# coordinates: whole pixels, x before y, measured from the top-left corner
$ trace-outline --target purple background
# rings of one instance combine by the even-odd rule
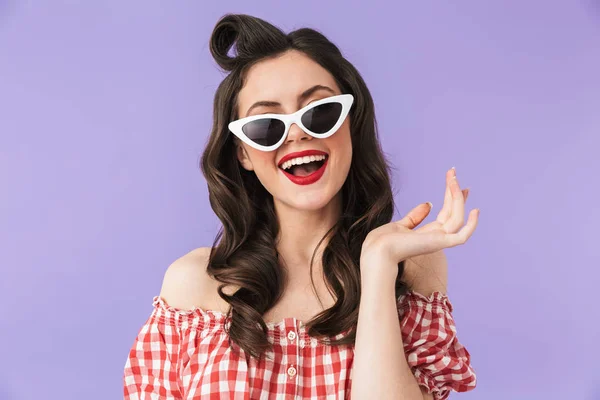
[[[121,399],[121,378],[127,352],[151,309],[152,296],[158,294],[165,269],[172,261],[195,247],[210,245],[219,225],[208,204],[206,185],[197,165],[211,126],[213,94],[222,77],[208,51],[208,38],[218,18],[228,11],[256,14],[288,31],[308,25],[324,32],[362,73],[374,97],[383,147],[395,165],[394,180],[398,212],[403,213],[421,202],[432,201],[436,215],[442,205],[445,170],[455,165],[462,187],[472,187],[467,209],[482,208],[478,229],[466,245],[447,250],[450,269],[449,293],[453,302],[460,340],[469,348],[478,376],[478,389],[453,399],[600,399],[598,268],[599,209],[598,202],[600,123],[600,4],[590,1],[403,2],[397,5],[375,0],[355,9],[346,2],[248,2],[154,1],[0,1],[0,287],[3,297],[0,315],[0,399]]]

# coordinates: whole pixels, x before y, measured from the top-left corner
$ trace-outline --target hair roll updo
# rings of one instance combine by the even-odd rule
[[[279,231],[272,195],[263,187],[253,171],[242,168],[235,154],[239,139],[229,132],[227,123],[238,118],[238,96],[249,68],[261,60],[276,57],[289,50],[301,51],[332,74],[342,93],[350,93],[356,98],[349,114],[353,155],[348,176],[342,188],[342,211],[339,219],[320,241],[318,247],[329,237],[322,256],[325,283],[337,302],[332,307],[323,311],[306,323],[309,335],[323,340],[330,345],[354,344],[361,290],[359,261],[362,244],[368,232],[391,221],[394,211],[389,165],[383,154],[378,138],[373,99],[362,77],[352,64],[344,58],[339,49],[322,34],[314,29],[302,28],[286,34],[265,20],[242,14],[227,14],[217,22],[210,39],[210,52],[221,69],[228,73],[216,90],[211,134],[201,158],[200,167],[207,182],[210,204],[222,224],[214,240],[206,272],[220,283],[218,295],[230,304],[228,337],[251,357],[259,358],[272,347],[267,338],[267,327],[262,316],[277,303],[283,292],[285,277],[276,248],[275,240]],[[408,288],[401,279],[405,265],[401,261],[396,282],[396,296],[406,293]],[[223,288],[230,285],[240,288],[231,295],[225,294]],[[349,330],[349,334],[340,340],[332,340],[333,336]],[[311,277],[315,255],[316,248],[310,264]]]

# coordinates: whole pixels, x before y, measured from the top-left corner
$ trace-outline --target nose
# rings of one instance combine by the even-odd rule
[[[311,140],[314,138],[313,137],[305,133],[297,124],[293,123],[290,127],[287,137],[285,141],[286,144],[290,143],[294,141],[307,140]]]

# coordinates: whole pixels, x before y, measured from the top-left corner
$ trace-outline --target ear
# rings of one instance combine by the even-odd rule
[[[237,158],[243,168],[249,171],[253,171],[254,170],[253,165],[249,157],[247,152],[242,143],[240,140],[236,140],[235,142]]]

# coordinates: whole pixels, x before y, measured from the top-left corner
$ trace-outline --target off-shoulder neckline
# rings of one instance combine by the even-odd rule
[[[205,309],[201,307],[195,306],[190,309],[183,309],[174,307],[168,304],[167,301],[157,294],[153,299],[153,304],[160,306],[164,310],[182,315],[198,315],[203,317],[208,316],[212,316],[216,318],[220,321],[224,321],[227,317],[227,313],[216,310]],[[400,302],[402,298],[409,295],[426,302],[427,303],[432,303],[437,301],[444,302],[449,302],[447,294],[442,292],[436,291],[427,296],[417,292],[410,290],[405,294],[397,297],[397,302]],[[298,323],[301,328],[306,327],[306,322],[293,317],[287,317],[279,321],[264,322],[269,330],[274,330],[286,326],[286,323],[293,321]]]
[[[227,319],[227,313],[220,311],[207,309],[196,306],[190,309],[183,309],[170,306],[165,299],[157,295],[154,298],[154,304],[158,304],[163,309],[167,311],[177,313],[181,315],[194,315],[214,317],[220,321]],[[307,324],[303,321],[292,317],[287,317],[282,320],[278,321],[265,322],[265,324],[269,330],[275,330],[278,328],[286,326],[286,323],[293,321],[298,322],[300,326],[304,328]]]

